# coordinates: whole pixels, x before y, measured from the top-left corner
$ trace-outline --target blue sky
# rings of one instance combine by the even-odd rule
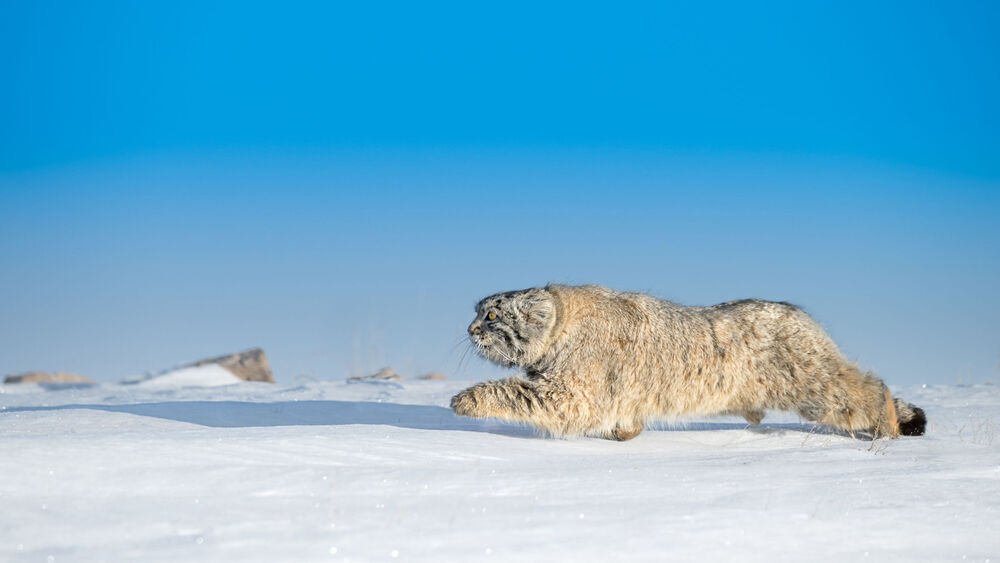
[[[0,372],[67,369],[107,380],[256,345],[266,348],[279,379],[334,378],[391,364],[406,375],[435,370],[476,377],[496,374],[478,360],[461,363],[461,338],[476,299],[496,291],[555,282],[607,284],[697,305],[751,296],[799,302],[829,329],[847,355],[896,383],[997,380],[1000,370],[1000,147],[998,11],[992,3],[809,3],[603,6],[595,4],[382,4],[56,2],[6,6],[0,24],[0,283]]]

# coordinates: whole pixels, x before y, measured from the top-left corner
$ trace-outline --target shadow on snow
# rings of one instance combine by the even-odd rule
[[[484,432],[519,437],[540,436],[532,429],[524,425],[513,424],[493,419],[471,419],[457,416],[447,407],[377,402],[314,400],[310,401],[256,402],[218,401],[176,401],[114,405],[76,404],[45,406],[10,407],[1,412],[37,412],[84,409],[131,414],[189,423],[209,427],[228,428],[315,425],[385,425],[411,429]],[[672,423],[652,423],[646,428],[653,431],[695,431],[748,430],[755,433],[808,432],[823,434],[843,434],[837,430],[808,424],[784,423],[770,424],[754,427],[742,422],[698,422]]]
[[[385,425],[412,429],[473,431],[518,436],[531,436],[535,433],[527,427],[490,420],[475,420],[456,416],[451,409],[437,406],[371,402],[322,400],[272,402],[206,401],[174,401],[112,405],[88,404],[71,404],[55,406],[39,406],[9,407],[1,412],[37,412],[84,409],[131,414],[189,423],[209,427],[223,428],[330,425]]]

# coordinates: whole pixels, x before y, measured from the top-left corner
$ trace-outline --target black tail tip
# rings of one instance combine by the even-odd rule
[[[898,423],[901,435],[910,436],[920,436],[924,435],[926,427],[926,417],[924,412],[921,408],[913,407],[913,416],[907,421]]]

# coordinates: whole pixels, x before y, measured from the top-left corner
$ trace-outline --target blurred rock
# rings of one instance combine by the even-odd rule
[[[90,378],[72,373],[58,372],[27,372],[20,374],[10,375],[5,378],[4,383],[9,384],[32,383],[48,383],[67,384],[71,383],[80,384],[96,384],[97,382]]]
[[[363,381],[372,380],[395,381],[400,381],[403,379],[390,367],[384,367],[372,375],[355,376],[348,378],[348,381]]]
[[[421,376],[417,379],[424,380],[446,380],[447,378],[443,373],[432,372]]]
[[[274,383],[275,381],[265,353],[261,348],[254,348],[243,352],[212,358],[196,362],[182,367],[198,367],[210,364],[215,364],[226,369],[240,379],[245,381]]]

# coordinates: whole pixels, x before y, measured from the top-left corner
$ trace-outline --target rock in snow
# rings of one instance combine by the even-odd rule
[[[447,380],[447,376],[441,373],[434,372],[428,373],[419,377],[418,379],[423,380]]]
[[[203,360],[161,373],[126,379],[121,383],[146,387],[174,388],[179,387],[214,387],[238,383],[242,381],[275,383],[266,355],[259,347],[244,352]]]
[[[275,383],[275,381],[266,355],[261,348],[254,348],[243,352],[202,360],[184,367],[198,367],[213,364],[219,365],[229,371],[242,381]]]
[[[348,381],[361,381],[372,380],[395,381],[401,381],[402,377],[397,374],[391,367],[384,367],[373,374],[361,376],[355,376],[348,378]]]
[[[23,374],[8,375],[3,382],[7,384],[34,383],[57,383],[96,384],[96,381],[90,378],[73,373],[59,372],[28,372]]]

